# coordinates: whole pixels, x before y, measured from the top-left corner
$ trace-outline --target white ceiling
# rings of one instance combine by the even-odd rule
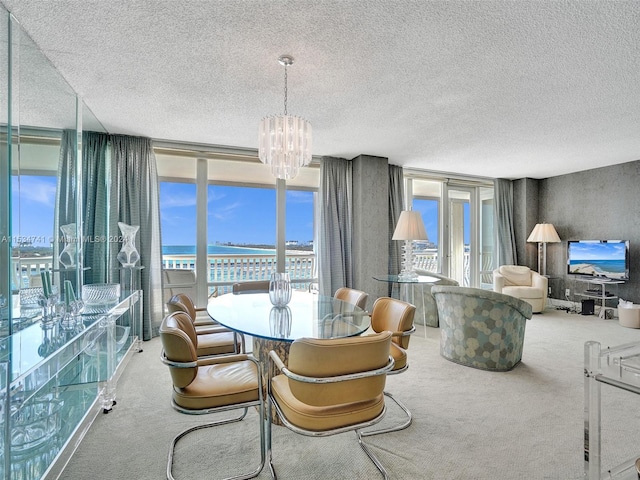
[[[223,0],[215,1],[95,0],[0,0],[22,25],[109,132],[194,143],[257,148],[258,121],[265,115],[283,113],[283,70],[276,58],[287,52],[297,60],[289,70],[289,112],[312,121],[314,154],[352,158],[360,154],[388,157],[394,165],[476,176],[512,178],[541,178],[640,159],[640,1],[595,0],[454,0],[450,1],[404,0]]]

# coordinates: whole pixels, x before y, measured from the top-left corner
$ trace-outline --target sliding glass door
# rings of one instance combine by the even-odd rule
[[[444,234],[443,256],[446,260],[443,269],[448,276],[458,281],[461,286],[465,286],[490,289],[494,255],[493,201],[493,188],[480,186],[458,185],[449,183],[444,185]]]
[[[447,241],[445,247],[449,250],[444,254],[448,264],[448,276],[458,281],[461,286],[473,286],[472,279],[475,272],[474,264],[477,254],[477,246],[475,240],[475,226],[471,222],[471,209],[474,205],[474,187],[453,187],[445,184],[445,237]]]

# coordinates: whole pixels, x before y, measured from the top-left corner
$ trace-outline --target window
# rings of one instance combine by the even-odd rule
[[[428,241],[416,241],[416,258],[418,268],[438,273],[442,272],[440,240],[441,193],[442,189],[441,182],[437,181],[418,179],[412,179],[410,192],[413,191],[412,204],[412,209],[420,212],[424,223],[428,238]]]
[[[165,182],[160,182],[160,202],[163,262],[166,268],[195,268],[196,240],[196,185],[191,183]]]
[[[59,138],[33,138],[24,135],[20,141],[20,150],[15,152],[11,183],[11,237],[13,264],[11,280],[13,289],[28,287],[33,278],[39,278],[40,270],[53,268],[53,242],[62,237],[61,231],[54,231],[56,196],[58,184],[57,170],[60,153],[60,145]]]
[[[173,151],[167,148],[156,148],[156,156],[161,184],[161,213],[164,260],[164,268],[207,268],[206,276],[211,292],[216,288],[219,293],[226,293],[234,282],[267,279],[276,266],[277,196],[276,183],[269,168],[250,156],[228,153]],[[315,199],[319,178],[319,168],[306,167],[294,180],[287,182],[285,236],[287,255],[285,267],[293,279],[315,279],[315,256],[313,251]],[[207,258],[199,259],[197,245],[206,244]],[[168,252],[187,251],[182,259],[175,259]],[[306,288],[305,284],[297,283],[295,287]],[[207,187],[199,191],[200,185]]]
[[[443,274],[459,281],[461,285],[488,288],[490,284],[495,248],[493,221],[493,186],[479,180],[430,179],[420,178],[417,174],[407,177],[406,182],[407,194],[411,208],[421,212],[429,240],[423,243],[417,242],[416,267]]]

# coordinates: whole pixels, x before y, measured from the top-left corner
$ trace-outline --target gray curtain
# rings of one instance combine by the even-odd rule
[[[404,183],[403,168],[395,165],[389,165],[389,252],[389,260],[388,273],[391,275],[397,275],[400,271],[402,256],[402,242],[392,240],[392,236],[400,216],[400,214],[404,207]]]
[[[63,130],[61,138],[61,142],[57,176],[57,185],[55,205],[53,238],[57,240],[53,244],[53,258],[56,259],[63,247],[62,236],[59,226],[77,222],[76,212],[77,194],[78,196],[77,185],[77,132],[74,130]]]
[[[114,184],[112,160],[108,146],[108,137],[105,133],[91,132],[83,132],[82,164],[83,180],[83,235],[86,240],[83,245],[84,257],[84,266],[89,268],[84,272],[85,284],[104,283],[111,281],[110,269],[116,268],[113,263],[109,262],[110,252],[116,248],[113,242],[103,241],[92,241],[96,239],[108,239],[109,234],[114,235],[117,231],[116,211],[110,207],[110,187]]]
[[[318,264],[319,294],[332,296],[339,287],[352,287],[353,282],[352,259],[352,163],[344,159],[329,157],[323,157],[321,163],[319,194],[320,204],[320,225],[318,239]]]
[[[498,243],[497,248],[498,258],[495,266],[506,265],[517,265],[515,235],[513,225],[513,185],[512,181],[505,179],[494,179],[495,209],[495,218],[498,235]]]
[[[143,291],[143,339],[147,340],[157,335],[163,314],[161,282],[161,255],[159,191],[155,157],[150,139],[120,135],[111,135],[95,132],[84,132],[82,165],[83,185],[83,234],[86,240],[83,246],[85,267],[91,267],[84,272],[86,283],[120,282],[120,265],[116,257],[121,246],[118,222],[140,226],[136,239],[136,245],[141,259],[136,265],[145,267],[138,272],[130,272],[134,275],[140,274],[139,286]],[[96,241],[101,238],[107,241]]]
[[[150,139],[120,135],[109,135],[114,168],[113,175],[115,182],[112,189],[111,208],[117,211],[117,220],[126,224],[141,226],[135,239],[140,257],[139,265],[144,266],[141,272],[141,287],[144,293],[143,314],[143,337],[146,341],[157,334],[163,317],[161,237],[160,224],[159,189],[156,160]]]

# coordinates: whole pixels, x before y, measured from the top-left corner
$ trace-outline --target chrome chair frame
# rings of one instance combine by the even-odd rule
[[[266,451],[265,412],[265,405],[263,391],[262,369],[260,363],[253,357],[247,354],[241,354],[219,355],[214,358],[189,362],[178,362],[167,359],[163,349],[161,355],[161,360],[165,365],[175,368],[191,368],[218,363],[225,357],[252,361],[257,367],[259,399],[254,401],[199,410],[192,410],[181,407],[172,399],[171,403],[173,408],[180,413],[195,415],[200,415],[223,412],[232,410],[243,409],[241,415],[233,418],[200,424],[186,429],[175,436],[170,443],[166,474],[168,480],[176,480],[172,473],[174,453],[178,441],[189,433],[198,430],[238,422],[244,419],[248,412],[248,407],[259,406],[260,443],[261,463],[256,469],[248,473],[225,478],[224,480],[246,480],[258,476],[263,469],[266,461]]]
[[[379,435],[384,433],[397,432],[409,427],[413,421],[413,416],[407,406],[395,397],[389,392],[385,390],[384,394],[389,398],[405,413],[406,419],[398,425],[392,427],[388,427],[361,433],[362,437],[370,437],[373,435]],[[414,323],[410,329],[403,332],[392,332],[391,337],[407,337],[415,333],[416,327]],[[405,366],[396,370],[389,372],[388,375],[396,375],[406,371],[409,367],[409,362]]]
[[[271,378],[268,383],[267,406],[269,418],[273,416],[273,407],[284,425],[293,432],[306,436],[315,437],[324,437],[351,431],[355,431],[360,446],[383,476],[385,480],[389,478],[387,471],[363,440],[360,430],[376,424],[381,421],[386,412],[386,405],[380,414],[370,421],[325,431],[312,431],[301,428],[292,424],[287,420],[271,392]],[[364,372],[328,377],[309,377],[300,375],[290,371],[276,352],[272,350],[269,354],[269,358],[282,373],[289,378],[301,382],[319,384],[333,383],[387,374],[394,368],[394,359],[390,356],[387,364],[381,368]],[[277,476],[272,462],[271,435],[271,422],[268,422],[266,435],[267,457],[272,477],[277,480]]]
[[[406,420],[396,426],[379,429],[366,432],[361,432],[361,436],[365,437],[399,431],[408,428],[412,422],[412,414],[408,408],[401,401],[396,398],[389,392],[385,390],[384,395],[391,399],[406,415]],[[400,333],[393,333],[392,336],[408,336],[412,334],[417,330],[414,324],[411,329]],[[394,375],[402,373],[409,368],[408,362],[404,367],[388,373],[388,375]]]

